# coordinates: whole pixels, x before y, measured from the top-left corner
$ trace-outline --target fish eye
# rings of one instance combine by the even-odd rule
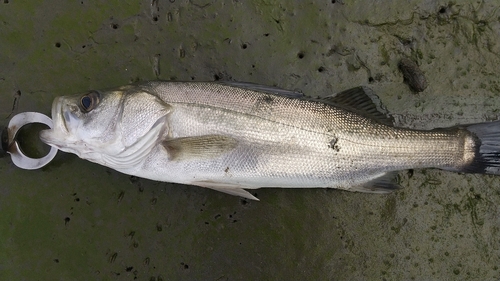
[[[82,112],[87,113],[91,111],[98,105],[100,96],[98,92],[97,91],[93,91],[84,95],[80,98],[80,102],[79,106]]]

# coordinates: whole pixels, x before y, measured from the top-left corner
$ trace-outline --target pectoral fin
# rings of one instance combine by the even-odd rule
[[[163,141],[162,144],[168,154],[169,160],[176,161],[191,159],[204,159],[217,157],[234,149],[238,142],[233,138],[221,135],[205,135],[203,136],[187,137],[179,138]]]
[[[232,184],[220,183],[209,181],[195,181],[197,182],[192,182],[191,184],[203,187],[208,188],[228,194],[245,198],[252,200],[261,201],[256,197],[254,196],[250,193],[242,188],[243,187],[238,185]]]

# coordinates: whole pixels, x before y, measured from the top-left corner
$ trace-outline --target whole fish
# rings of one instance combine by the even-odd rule
[[[41,139],[51,146],[127,174],[154,180],[201,186],[252,199],[258,199],[244,189],[267,187],[294,188],[335,188],[353,191],[382,193],[398,189],[395,179],[396,172],[405,169],[430,167],[459,172],[500,174],[500,121],[430,130],[417,130],[394,127],[389,116],[385,113],[377,97],[364,87],[354,88],[326,98],[307,98],[296,92],[247,83],[185,82],[170,82],[154,81],[103,91],[92,91],[82,94],[55,98],[52,108],[53,129],[41,131]]]

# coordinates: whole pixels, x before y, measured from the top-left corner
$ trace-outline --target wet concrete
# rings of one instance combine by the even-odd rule
[[[201,188],[156,182],[130,177],[61,152],[51,165],[36,171],[24,171],[15,167],[7,156],[0,160],[0,279],[5,280],[397,280],[459,279],[464,280],[498,280],[500,276],[500,177],[457,174],[430,169],[400,173],[400,180],[405,189],[386,196],[342,192],[334,190],[295,190],[263,189],[255,191],[261,202],[252,202]],[[4,0],[0,4],[0,118],[6,123],[11,112],[36,111],[49,114],[52,100],[56,96],[112,87],[140,80],[238,80],[278,86],[312,95],[326,95],[359,85],[369,86],[376,92],[400,125],[417,128],[430,128],[498,119],[500,84],[498,76],[500,45],[499,4],[495,1],[377,1],[369,4],[365,1],[216,1],[210,0],[172,1],[72,1],[48,0],[44,2]],[[414,93],[404,82],[397,63],[404,57],[414,60],[429,84],[422,93]]]

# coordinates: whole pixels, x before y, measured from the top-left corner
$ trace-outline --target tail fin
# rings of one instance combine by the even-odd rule
[[[465,172],[480,173],[500,175],[500,121],[496,121],[492,122],[480,123],[466,126],[463,128],[470,132],[476,137],[475,144],[476,148],[474,160],[463,170]]]

